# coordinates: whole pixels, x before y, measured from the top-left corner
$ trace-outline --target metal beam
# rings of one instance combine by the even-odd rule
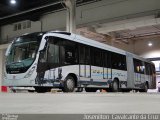
[[[8,16],[2,17],[0,19],[1,20],[13,17],[24,14],[37,10],[39,10],[43,8],[49,7],[57,4],[62,3],[62,1],[58,1],[56,2],[42,6],[35,8],[31,9],[21,12],[14,14]]]

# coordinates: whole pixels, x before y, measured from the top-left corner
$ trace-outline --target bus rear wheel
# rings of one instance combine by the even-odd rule
[[[75,81],[73,77],[72,76],[68,76],[64,82],[64,85],[62,89],[63,92],[74,92],[75,88]]]
[[[144,88],[138,91],[143,92],[147,92],[148,90],[148,85],[149,84],[145,83]]]

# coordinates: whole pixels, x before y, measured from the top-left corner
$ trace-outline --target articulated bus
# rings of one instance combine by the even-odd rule
[[[60,88],[65,92],[82,91],[83,87],[87,92],[94,92],[99,89],[106,89],[113,92],[135,90],[147,92],[147,89],[155,89],[156,85],[155,73],[155,69],[154,64],[138,56],[120,49],[101,43],[95,41],[78,35],[66,32],[56,32],[52,32],[38,33],[26,34],[16,38],[8,48],[6,52],[6,64],[5,71],[4,84],[8,86],[25,87],[34,87],[36,92],[46,92],[53,88]]]

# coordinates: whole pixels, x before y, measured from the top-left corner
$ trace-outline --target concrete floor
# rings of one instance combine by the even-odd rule
[[[71,113],[69,114],[75,113],[83,113],[102,113],[134,113],[160,113],[160,94],[152,93],[154,94],[148,93],[143,93],[145,94],[139,93],[65,93],[67,94],[61,93],[47,93],[43,94],[31,93],[0,93],[0,113],[30,113],[34,114],[39,113]]]

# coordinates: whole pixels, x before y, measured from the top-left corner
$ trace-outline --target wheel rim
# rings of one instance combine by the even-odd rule
[[[69,90],[73,90],[74,88],[74,83],[72,79],[68,79],[67,82],[67,87]]]
[[[116,91],[118,91],[118,86],[117,82],[114,82],[113,85],[113,89]]]
[[[147,92],[148,88],[147,84],[145,84],[145,92]]]

